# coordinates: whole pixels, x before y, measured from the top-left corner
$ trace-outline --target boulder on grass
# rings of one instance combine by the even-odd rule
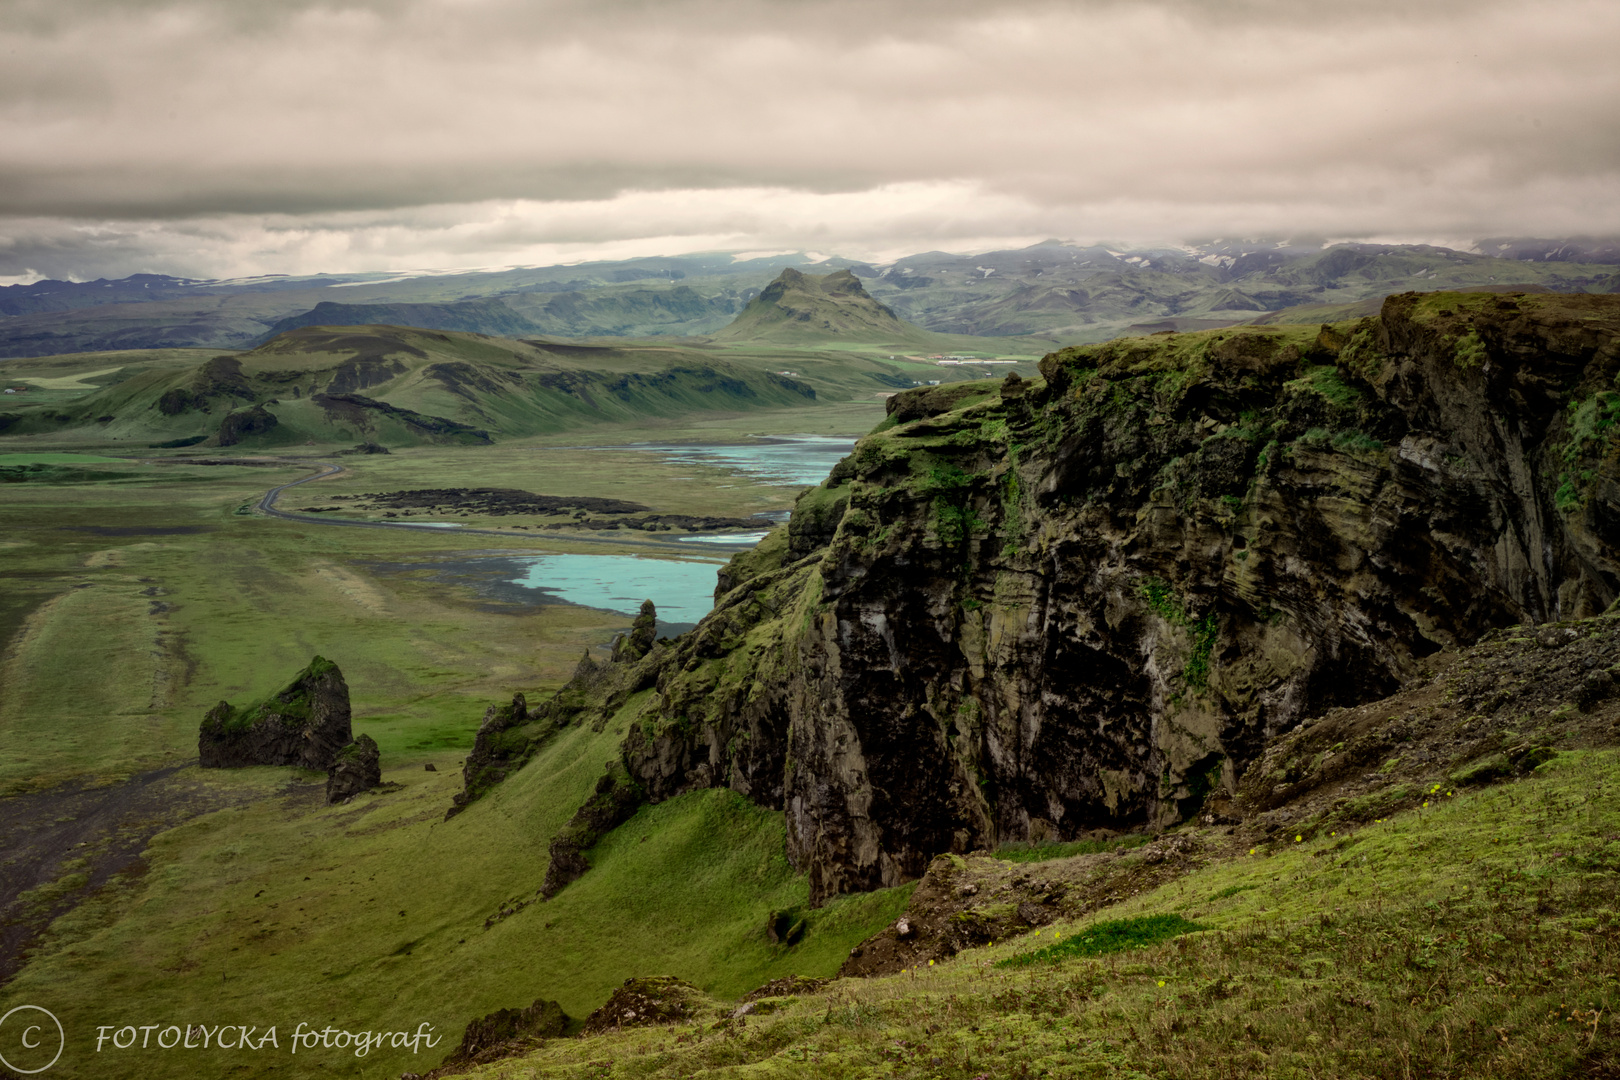
[[[223,700],[204,717],[199,732],[199,753],[202,767],[241,767],[263,765],[291,765],[313,770],[327,770],[340,750],[352,741],[349,691],[339,668],[332,662],[317,655],[284,689],[252,707],[238,708]]]
[[[381,782],[380,753],[377,743],[368,735],[362,734],[351,743],[340,749],[328,769],[326,800],[328,805],[343,802],[357,794],[376,787]]]

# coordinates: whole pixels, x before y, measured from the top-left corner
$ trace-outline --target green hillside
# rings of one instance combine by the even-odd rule
[[[62,374],[5,399],[0,428],[7,435],[59,436],[117,443],[266,447],[375,441],[388,445],[475,444],[607,422],[813,404],[817,394],[809,384],[756,365],[736,363],[719,351],[596,348],[488,338],[481,335],[372,326],[295,329],[250,352],[125,365],[93,353],[78,358],[79,380],[65,362],[11,361],[2,368],[8,378],[38,369]]]
[[[1025,374],[1045,349],[1005,338],[994,343],[926,334],[885,315],[845,273],[854,290],[834,291],[823,320],[842,329],[815,333],[744,313],[725,339],[594,343],[522,340],[385,325],[299,327],[241,354],[177,349],[0,360],[0,377],[23,390],[0,399],[0,435],[111,446],[272,448],[306,444],[351,446],[366,440],[389,446],[468,445],[568,431],[588,425],[664,420],[701,414],[814,406],[829,401],[865,401],[928,381],[983,377],[989,369],[941,368],[917,352],[969,345],[978,356],[1012,355],[1026,362]]]

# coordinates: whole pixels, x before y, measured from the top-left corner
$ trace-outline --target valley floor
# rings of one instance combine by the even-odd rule
[[[729,996],[802,966],[829,974],[852,946],[894,918],[909,891],[858,897],[815,914],[811,933],[794,948],[770,946],[759,929],[772,909],[804,906],[806,884],[786,865],[780,818],[722,792],[652,808],[593,853],[593,879],[547,905],[537,902],[549,838],[580,805],[623,730],[567,730],[518,778],[452,821],[443,821],[485,706],[521,691],[538,701],[563,683],[587,647],[601,654],[630,617],[493,585],[476,567],[571,551],[679,554],[717,568],[727,551],[679,551],[667,540],[525,535],[512,515],[457,520],[496,534],[341,528],[267,518],[252,511],[266,489],[309,474],[322,459],[146,464],[110,447],[65,447],[69,473],[7,485],[0,511],[0,786],[4,791],[4,1011],[22,1003],[49,1007],[69,1031],[69,1047],[53,1076],[196,1076],[198,1068],[302,1075],[309,1060],[172,1055],[122,1060],[94,1051],[99,1026],[146,1023],[279,1025],[282,1048],[299,1019],[371,1027],[428,1024],[453,1043],[469,1018],[546,992],[582,1016],[649,962]],[[738,441],[750,432],[853,433],[873,424],[882,405],[706,418],[685,431],[666,424],[495,447],[405,450],[388,456],[347,456],[322,495],[416,487],[504,487],[635,501],[674,512],[735,516],[786,509],[799,488],[760,483],[720,467],[596,449],[652,440]],[[316,653],[338,662],[352,690],[355,729],[381,744],[385,787],[346,806],[324,807],[323,776],[284,769],[202,770],[195,766],[198,721],[221,698],[244,704],[276,689]],[[327,1075],[396,1075],[418,1058],[380,1051],[363,1060],[333,1050],[318,1059]]]

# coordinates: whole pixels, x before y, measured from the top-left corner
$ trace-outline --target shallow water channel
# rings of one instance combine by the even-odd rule
[[[658,611],[660,635],[671,636],[690,628],[712,609],[717,572],[732,553],[761,541],[768,529],[755,532],[683,536],[675,540],[692,548],[691,558],[654,557],[627,553],[531,555],[499,551],[433,563],[376,565],[378,569],[431,570],[437,579],[471,586],[478,592],[505,605],[568,603],[635,616],[643,600],[652,599]],[[673,461],[726,469],[737,474],[739,482],[805,486],[819,484],[854,445],[855,439],[812,436],[778,436],[743,445],[681,444],[643,444],[601,448],[617,452],[633,451],[654,454]]]
[[[642,451],[659,455],[672,462],[714,466],[730,469],[755,482],[788,485],[807,486],[821,484],[836,463],[850,453],[856,441],[852,438],[804,435],[762,437],[756,443],[729,445],[699,444],[637,444],[602,449]]]
[[[551,595],[566,603],[635,615],[646,598],[654,601],[661,624],[691,626],[712,610],[717,573],[723,562],[718,559],[690,560],[662,559],[633,555],[599,554],[556,554],[512,559],[513,563],[527,564],[520,575],[511,579],[513,585]]]

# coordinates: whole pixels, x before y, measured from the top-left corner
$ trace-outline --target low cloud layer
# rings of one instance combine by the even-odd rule
[[[1058,4],[651,0],[413,0],[309,4],[93,2],[0,2],[0,276],[103,276],[146,270],[203,276],[526,263],[724,248],[811,248],[876,259],[927,248],[968,249],[1057,237],[1124,242],[1232,235],[1451,236],[1620,234],[1620,7],[1604,2],[1342,3],[1329,6],[1230,0]]]

